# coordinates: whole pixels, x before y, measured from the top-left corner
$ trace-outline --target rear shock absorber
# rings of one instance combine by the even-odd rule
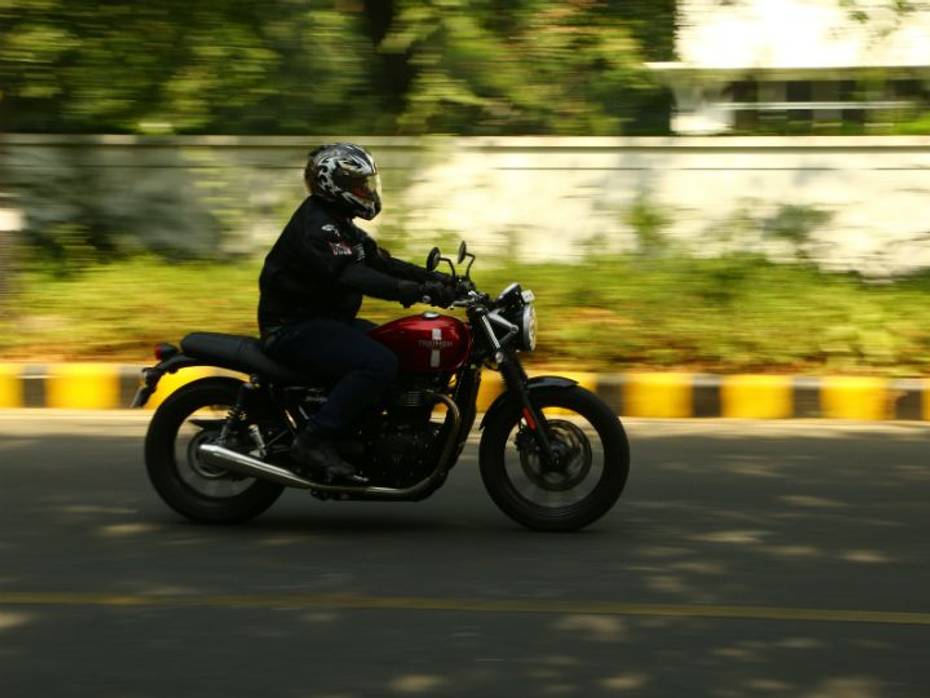
[[[247,405],[252,392],[257,387],[250,383],[245,383],[240,386],[235,403],[229,410],[222,428],[219,439],[220,443],[225,446],[228,442],[229,437],[240,430],[241,426],[247,419]]]

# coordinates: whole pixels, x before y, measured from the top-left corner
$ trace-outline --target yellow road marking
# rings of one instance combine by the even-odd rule
[[[46,381],[46,407],[57,408],[90,409],[111,409],[119,406],[119,366],[114,364],[96,363],[62,363],[51,365]]]
[[[686,373],[628,373],[626,377],[623,396],[626,416],[639,417],[680,418],[693,416],[692,393],[693,375]]]
[[[0,408],[18,408],[22,407],[23,401],[23,394],[22,381],[20,377],[21,366],[17,364],[12,364],[0,363]]]
[[[829,376],[821,379],[821,403],[823,415],[828,418],[863,420],[881,420],[890,418],[889,407],[888,382],[883,378],[867,377]]]
[[[721,400],[721,416],[727,418],[772,419],[786,418],[792,416],[792,377],[773,375],[732,375],[722,377],[720,394]]]
[[[481,599],[312,594],[264,595],[158,595],[81,592],[0,592],[0,606],[94,606],[117,607],[199,607],[237,609],[252,608],[316,608],[364,610],[453,611],[501,613],[616,615],[683,618],[730,619],[920,625],[930,625],[930,613],[744,606],[651,604],[587,601],[570,601],[527,599]]]

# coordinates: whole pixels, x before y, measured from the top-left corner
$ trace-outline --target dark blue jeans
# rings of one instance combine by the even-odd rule
[[[306,370],[336,382],[322,408],[309,419],[311,427],[328,436],[337,435],[351,425],[368,410],[375,406],[396,378],[399,360],[391,350],[367,336],[369,330],[376,327],[375,323],[358,319],[349,322],[320,318],[290,324],[276,330],[264,340],[265,352],[274,359],[297,370]]]

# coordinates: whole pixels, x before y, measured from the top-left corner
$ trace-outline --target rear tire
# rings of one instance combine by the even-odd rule
[[[569,388],[540,388],[532,391],[532,399],[537,409],[562,408],[583,419],[596,433],[601,446],[600,473],[588,483],[589,491],[563,506],[549,506],[534,502],[518,489],[508,465],[508,442],[515,429],[521,426],[522,410],[516,400],[508,401],[496,414],[493,421],[487,425],[481,439],[479,460],[482,479],[486,489],[497,506],[512,519],[532,529],[546,531],[573,531],[591,524],[610,510],[623,491],[629,472],[629,444],[621,423],[606,404],[594,394],[576,385]],[[577,445],[578,457],[586,462],[575,474],[555,475],[556,483],[547,473],[535,473],[536,483],[530,486],[538,490],[547,490],[546,494],[558,497],[580,485],[591,475],[592,452],[586,436],[577,436],[582,430],[561,419],[561,432],[564,439],[584,440],[587,445]],[[560,418],[546,416],[555,426]],[[524,460],[523,471],[529,470]]]
[[[227,479],[233,493],[229,496],[214,496],[198,490],[190,484],[191,476],[182,477],[176,451],[176,442],[181,428],[189,417],[199,410],[212,406],[229,407],[234,405],[242,382],[236,379],[223,377],[210,377],[193,382],[177,390],[158,407],[149,426],[145,442],[145,460],[149,479],[164,502],[177,512],[196,522],[220,524],[229,524],[247,521],[261,514],[275,502],[283,490],[282,486],[262,480],[241,478],[232,474],[212,476],[221,482]]]

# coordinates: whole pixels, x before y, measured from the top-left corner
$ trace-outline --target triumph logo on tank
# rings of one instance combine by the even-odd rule
[[[454,343],[450,340],[425,340],[419,340],[418,344],[421,348],[442,350],[451,347]]]
[[[429,340],[423,339],[418,341],[418,345],[422,348],[431,349],[430,360],[430,368],[439,368],[441,361],[441,350],[446,349],[454,345],[451,340],[443,340],[442,335],[442,330],[438,328],[432,329],[432,338]]]

